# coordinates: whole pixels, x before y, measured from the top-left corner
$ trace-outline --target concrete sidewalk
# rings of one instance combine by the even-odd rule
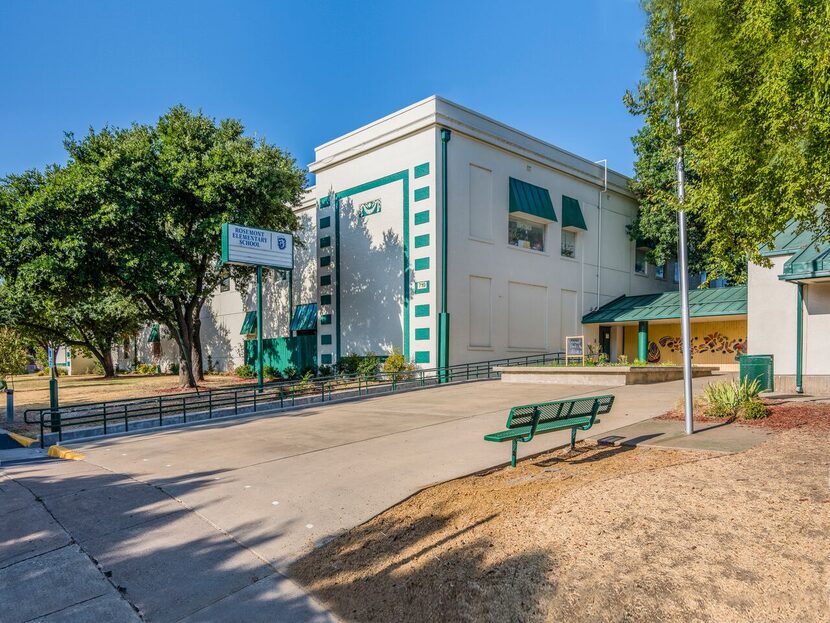
[[[615,393],[615,408],[591,432],[603,433],[649,418],[673,407],[682,393],[682,382],[612,388],[506,384],[489,381],[304,409],[294,413],[71,445],[87,455],[84,461],[44,462],[10,467],[7,474],[36,494],[54,518],[101,567],[146,621],[331,621],[322,607],[285,576],[287,567],[314,546],[365,521],[426,486],[508,462],[510,445],[483,442],[482,435],[502,428],[511,405],[568,397]],[[539,437],[519,450],[524,456],[568,443],[568,430]],[[697,388],[713,379],[697,379]]]

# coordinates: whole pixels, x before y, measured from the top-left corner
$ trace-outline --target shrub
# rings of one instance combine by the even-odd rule
[[[414,363],[407,361],[400,349],[395,347],[383,363],[382,369],[384,373],[393,374],[399,379],[404,378],[409,378],[410,374],[400,374],[410,372],[417,368]]]
[[[333,375],[333,370],[331,366],[327,365],[321,365],[318,370],[320,376],[324,377],[328,377]]]
[[[739,418],[750,420],[763,419],[769,416],[769,411],[766,405],[761,400],[753,399],[743,403],[739,410]]]
[[[350,353],[340,358],[337,363],[337,367],[340,374],[350,375],[358,373],[358,367],[362,358],[355,353]]]
[[[174,375],[178,375],[180,370],[180,364],[176,362],[175,362],[168,364],[168,373]]]
[[[297,377],[297,370],[294,366],[289,366],[285,368],[283,372],[286,379],[293,379]]]
[[[157,374],[158,369],[156,365],[152,364],[144,363],[140,363],[136,365],[134,372],[141,375],[152,375]]]
[[[252,366],[247,364],[236,367],[234,373],[237,377],[245,379],[252,378],[256,377],[256,372]]]
[[[632,362],[631,366],[634,367],[644,367],[648,366],[648,362],[640,359],[636,359]]]
[[[311,375],[309,376],[313,377],[317,375],[317,370],[316,366],[312,365],[311,365],[304,367],[301,372],[301,376],[305,377],[307,375]]]
[[[282,375],[280,371],[276,368],[267,364],[263,369],[264,377],[271,379],[281,379]]]
[[[761,388],[758,380],[754,378],[751,382],[744,378],[741,382],[731,381],[727,382],[713,383],[707,386],[704,391],[704,399],[706,403],[705,413],[708,417],[736,417],[741,409],[749,402],[756,401]]]
[[[625,366],[629,365],[628,359],[626,355],[622,354],[617,356],[617,363],[623,366]]]
[[[373,352],[368,352],[365,356],[361,358],[357,368],[357,373],[364,376],[374,376],[378,371],[380,367],[380,359]]]

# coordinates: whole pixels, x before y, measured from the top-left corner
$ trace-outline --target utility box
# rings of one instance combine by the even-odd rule
[[[773,355],[742,355],[739,359],[739,375],[742,382],[746,379],[750,382],[754,379],[757,379],[761,386],[761,391],[774,391],[774,366]]]

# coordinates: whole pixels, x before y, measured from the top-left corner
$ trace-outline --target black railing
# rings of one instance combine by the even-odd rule
[[[500,375],[494,368],[509,366],[554,363],[563,363],[564,353],[558,352],[452,365],[444,368],[419,369],[392,373],[379,372],[373,375],[343,375],[266,383],[261,387],[251,384],[148,397],[79,404],[57,408],[28,409],[24,413],[24,422],[31,424],[39,424],[41,448],[47,431],[58,434],[58,441],[62,441],[65,427],[102,426],[102,433],[129,431],[131,424],[145,428],[232,415],[251,413],[264,409],[286,408],[341,399],[387,393],[443,384],[495,378]]]

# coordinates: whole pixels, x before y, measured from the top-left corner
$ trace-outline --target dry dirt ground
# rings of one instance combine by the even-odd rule
[[[734,455],[641,448],[616,448],[580,444],[574,454],[562,449],[522,461],[516,469],[502,468],[438,485],[423,491],[307,555],[289,571],[343,619],[358,621],[566,621],[570,623],[606,621],[797,622],[830,621],[830,493],[828,489],[830,431],[801,428],[776,433],[760,447]]]
[[[60,404],[64,405],[122,399],[179,392],[178,377],[173,375],[155,375],[151,376],[131,375],[121,375],[111,379],[92,375],[79,375],[77,376],[62,376],[58,378]],[[24,409],[49,407],[49,376],[26,375],[14,377],[15,424],[7,427],[14,431],[24,433],[36,432],[38,426],[28,427],[22,423]],[[200,385],[205,388],[212,388],[241,383],[253,383],[255,380],[242,380],[232,376],[218,375],[207,375]]]

